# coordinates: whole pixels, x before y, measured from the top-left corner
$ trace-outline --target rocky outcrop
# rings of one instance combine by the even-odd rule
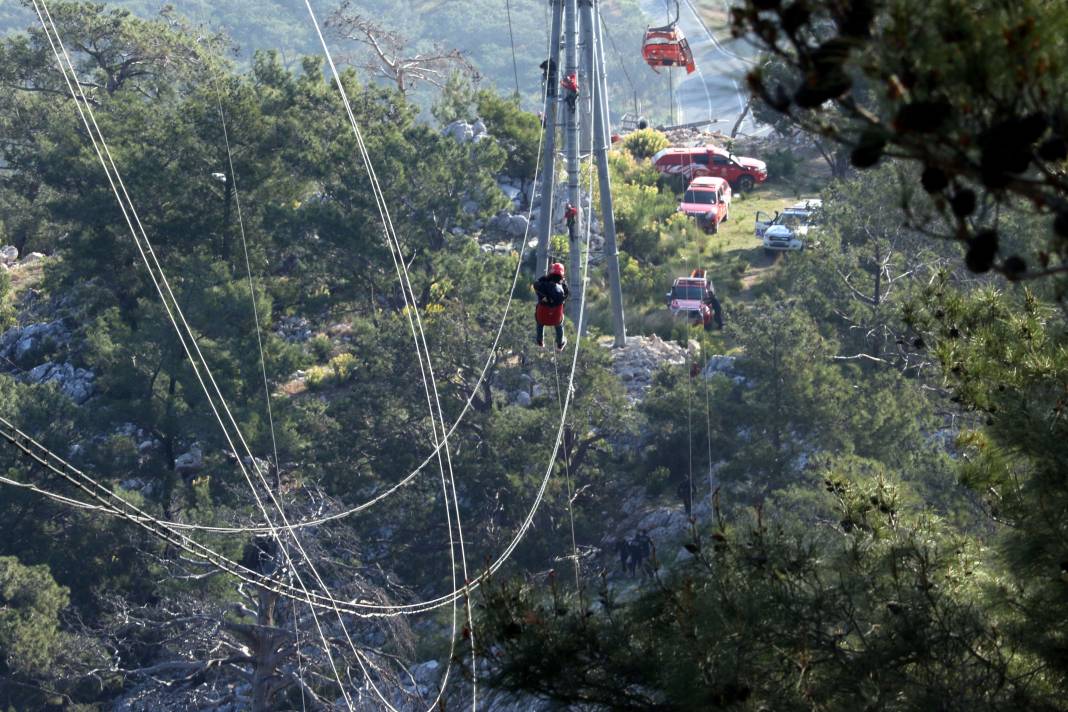
[[[22,368],[29,368],[40,363],[39,355],[46,352],[67,341],[70,336],[69,332],[60,320],[42,322],[13,327],[0,336],[0,356],[9,366],[13,364]]]
[[[629,336],[625,347],[611,350],[611,355],[614,372],[621,380],[629,398],[632,402],[640,401],[650,387],[655,371],[665,365],[680,366],[691,360],[691,354],[696,354],[699,348],[698,344],[691,340],[687,349],[677,344],[663,341],[658,335],[647,336]],[[601,346],[611,347],[612,342],[611,338],[601,339]]]
[[[18,252],[17,248],[11,245],[6,245],[0,248],[0,263],[9,265],[15,262],[18,258]]]
[[[299,343],[309,340],[313,334],[313,330],[308,319],[302,317],[292,316],[287,316],[279,319],[275,329],[275,333],[284,340],[291,343]]]
[[[68,362],[55,359],[55,355],[70,341],[71,334],[60,319],[48,322],[39,322],[11,328],[0,337],[0,362],[23,381],[35,384],[52,384],[79,405],[84,403],[93,395],[96,376],[91,370],[77,367]]]
[[[54,383],[58,389],[72,399],[75,403],[80,405],[86,402],[92,395],[94,391],[95,374],[87,369],[74,367],[71,363],[60,363],[46,362],[33,368],[26,374],[25,379],[31,383],[43,384]]]
[[[489,220],[486,226],[487,230],[505,234],[505,235],[516,238],[520,238],[527,234],[528,228],[530,224],[526,215],[518,214],[510,214],[502,211]]]
[[[462,144],[471,143],[477,143],[489,137],[485,124],[480,120],[476,120],[473,124],[462,120],[457,120],[447,125],[443,130],[443,134]]]
[[[203,468],[204,464],[203,452],[199,444],[194,444],[189,451],[178,456],[175,460],[175,470],[177,474],[184,476],[191,476],[196,474]]]

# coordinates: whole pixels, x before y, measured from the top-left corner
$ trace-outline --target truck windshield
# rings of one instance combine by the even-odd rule
[[[701,300],[703,297],[703,291],[701,287],[693,286],[674,286],[672,292],[672,299],[683,300]]]
[[[684,195],[683,203],[710,204],[716,204],[716,196],[715,191],[697,190],[687,190]]]
[[[775,222],[775,224],[782,225],[792,229],[804,225],[808,216],[803,214],[791,213],[782,213]]]

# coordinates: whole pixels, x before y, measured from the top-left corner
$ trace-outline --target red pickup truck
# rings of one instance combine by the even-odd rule
[[[731,198],[731,189],[726,179],[715,177],[700,177],[694,179],[689,185],[684,194],[678,210],[697,219],[698,224],[708,233],[717,234],[720,223],[729,219],[729,209]]]
[[[681,174],[688,180],[707,176],[723,178],[738,190],[749,191],[757,184],[765,181],[768,175],[765,162],[753,158],[736,156],[719,147],[707,145],[694,147],[671,147],[661,150],[652,157],[653,164],[662,174]]]

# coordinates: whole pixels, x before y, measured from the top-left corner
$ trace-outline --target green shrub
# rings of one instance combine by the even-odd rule
[[[327,366],[316,365],[309,368],[305,374],[305,381],[308,388],[312,390],[316,390],[324,388],[329,385],[333,374],[332,369]]]
[[[662,226],[677,210],[673,195],[660,193],[655,187],[623,183],[614,188],[615,196],[614,209],[617,227],[622,234],[620,245],[639,260],[659,262],[659,234]]]
[[[788,149],[777,149],[768,154],[764,157],[767,167],[769,180],[776,182],[787,182],[791,180],[796,176],[800,162],[798,158]]]
[[[353,354],[349,353],[342,353],[330,359],[329,366],[333,371],[336,382],[340,384],[346,382],[353,374],[356,368],[357,360]]]
[[[664,134],[654,129],[648,128],[635,131],[627,135],[623,140],[622,147],[637,159],[649,158],[659,151],[669,146],[670,142]]]
[[[329,359],[333,350],[333,342],[326,335],[318,334],[308,342],[308,346],[316,361],[320,363]]]

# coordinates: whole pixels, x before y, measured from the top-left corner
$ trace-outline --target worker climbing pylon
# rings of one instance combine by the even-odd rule
[[[536,337],[535,342],[537,346],[543,347],[543,334],[545,326],[551,326],[555,328],[557,350],[561,351],[566,345],[563,328],[564,310],[564,304],[570,294],[565,278],[565,269],[562,263],[556,262],[551,265],[547,273],[540,278],[532,285],[538,297],[535,315],[536,323]]]
[[[550,58],[542,62],[539,66],[542,71],[542,80],[547,92],[548,96],[555,96],[555,88],[557,81],[557,69],[555,61]]]
[[[561,86],[564,90],[564,98],[569,108],[573,113],[576,109],[576,104],[579,92],[579,87],[576,74],[572,73],[566,76],[560,81]]]
[[[567,203],[565,208],[564,215],[565,224],[568,227],[569,233],[575,228],[579,212],[578,208],[570,203]]]

